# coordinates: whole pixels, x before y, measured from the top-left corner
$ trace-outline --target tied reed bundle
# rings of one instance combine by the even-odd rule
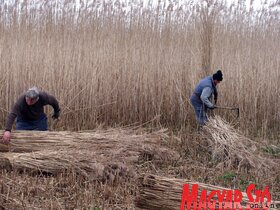
[[[198,184],[198,195],[200,195],[202,190],[207,190],[208,193],[214,190],[221,190],[219,191],[227,190],[231,190],[233,189],[225,188],[221,187],[203,183],[193,182],[189,180],[179,179],[153,175],[142,175],[139,179],[139,188],[140,192],[138,196],[135,201],[137,207],[141,207],[141,209],[148,209],[159,210],[163,209],[168,210],[178,210],[180,207],[182,197],[183,187],[184,184],[188,184],[190,190],[193,184]],[[246,193],[242,192],[242,200],[241,204],[243,208],[249,203],[249,199]],[[280,201],[273,201],[273,203],[278,204]],[[213,199],[217,200],[217,196],[214,196]],[[269,208],[273,210],[277,208]],[[199,201],[199,196],[197,197],[198,201]]]

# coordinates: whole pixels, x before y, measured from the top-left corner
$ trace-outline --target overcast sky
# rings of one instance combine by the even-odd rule
[[[55,4],[60,6],[58,7],[63,7],[63,2],[65,1],[69,2],[73,2],[73,7],[74,5],[79,8],[85,6],[85,4],[81,4],[81,2],[87,2],[88,7],[89,6],[94,5],[97,3],[101,4],[105,2],[109,4],[116,4],[116,2],[120,3],[123,7],[127,7],[128,9],[133,5],[139,5],[140,2],[145,7],[154,8],[158,6],[158,5],[160,1],[161,6],[164,5],[167,7],[170,5],[170,2],[175,2],[177,3],[173,3],[173,9],[175,9],[181,7],[182,5],[186,5],[195,4],[200,1],[196,0],[47,0],[12,0],[2,0],[0,4],[12,4],[17,1],[20,2],[28,2],[29,5],[36,5],[36,7],[40,5],[45,5],[45,3],[50,4]],[[256,10],[263,8],[262,7],[268,8],[267,7],[273,3],[278,3],[278,7],[277,10],[279,9],[280,11],[280,0],[213,0],[211,1],[226,2],[229,6],[233,3],[237,5],[239,1],[240,2],[244,2],[248,9],[249,11],[251,5],[252,8]],[[208,1],[204,0],[204,2]]]
[[[267,7],[272,3],[278,2],[280,8],[280,0],[244,0],[245,4],[248,8],[249,9],[251,5],[254,9],[259,9],[263,7],[261,6]],[[150,2],[150,4],[152,3],[155,8],[158,4],[159,0],[143,0],[144,5],[147,6]],[[231,5],[232,3],[237,4],[241,0],[216,0],[219,1],[223,1],[227,3],[225,4]],[[182,0],[177,0],[178,4],[179,7],[185,3],[190,1]],[[170,2],[170,0],[162,0],[159,2]],[[190,2],[196,3],[198,1],[194,0]],[[120,1],[129,2],[129,0],[128,0],[122,0]]]

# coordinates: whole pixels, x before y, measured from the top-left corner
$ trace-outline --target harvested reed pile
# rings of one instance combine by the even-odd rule
[[[208,123],[204,127],[204,133],[205,137],[208,141],[212,156],[213,161],[218,162],[217,167],[222,169],[226,168],[229,169],[231,168],[241,170],[246,170],[247,172],[251,169],[261,172],[267,172],[278,165],[271,159],[265,158],[263,155],[259,154],[258,149],[260,146],[258,143],[244,136],[242,133],[235,129],[221,118],[217,116],[216,117],[210,118]]]
[[[148,209],[159,210],[163,209],[168,210],[178,210],[180,207],[182,197],[183,187],[184,184],[188,184],[191,188],[193,184],[198,184],[199,188],[198,189],[198,196],[202,190],[207,190],[207,192],[214,190],[221,190],[219,191],[228,190],[232,190],[230,189],[212,185],[194,182],[187,180],[171,178],[163,177],[152,175],[142,175],[139,180],[140,181],[139,188],[140,192],[138,197],[137,197],[135,202],[137,207],[141,207],[141,209]],[[246,204],[249,203],[249,200],[246,193],[242,193],[242,201],[243,201],[242,205],[244,208]],[[212,198],[217,200],[217,196]],[[197,200],[199,201],[199,195]],[[278,202],[272,202],[275,203],[280,203]],[[277,209],[275,208],[269,208],[272,209]]]
[[[43,210],[47,202],[43,205],[41,199],[56,203],[55,210],[60,208],[56,206],[69,206],[64,209],[73,209],[78,206],[87,209],[92,208],[93,203],[103,209],[134,209],[134,207],[127,208],[130,201],[133,206],[132,201],[136,191],[137,185],[132,184],[137,177],[138,163],[148,161],[142,157],[152,152],[155,154],[153,160],[158,163],[163,164],[164,160],[171,162],[179,154],[162,146],[162,138],[166,138],[165,130],[151,133],[137,131],[130,129],[110,129],[85,132],[13,132],[12,140],[10,145],[1,145],[0,157],[4,160],[2,168],[12,167],[14,170],[8,174],[15,174],[14,180],[18,179],[17,174],[21,175],[32,181],[33,185],[31,188],[26,180],[25,187],[19,188],[16,180],[13,183],[0,180],[0,184],[4,187],[4,191],[0,193],[0,201],[6,209],[19,209],[37,206]],[[45,172],[55,174],[55,176],[28,176],[34,172],[36,174]],[[49,179],[54,180],[39,186],[38,184]],[[76,177],[80,184],[75,184],[75,180],[71,181],[73,176]],[[65,179],[70,181],[61,187],[60,186]],[[101,203],[94,203],[98,198],[103,199]],[[16,173],[23,170],[29,173]],[[64,178],[58,178],[64,174],[66,174]],[[115,208],[107,208],[109,204]],[[76,202],[76,198],[81,201]],[[33,193],[37,196],[35,199]],[[76,192],[72,191],[76,188]],[[106,201],[104,206],[104,198]],[[68,189],[65,193],[65,188]]]
[[[161,139],[161,135],[164,135],[164,130],[156,132],[150,134],[146,133],[136,135],[135,131],[127,129],[126,130],[118,129],[111,129],[106,131],[84,132],[14,132],[12,138],[10,145],[1,145],[1,151],[0,156],[9,160],[14,169],[54,173],[61,172],[67,170],[75,171],[88,177],[91,179],[114,182],[121,178],[125,180],[135,176],[134,167],[135,162],[139,161],[143,154],[153,151],[160,151],[157,155],[157,160],[166,160],[166,157],[177,157],[174,151],[167,149],[160,145]]]

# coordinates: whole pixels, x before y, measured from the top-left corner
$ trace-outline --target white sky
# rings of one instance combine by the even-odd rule
[[[100,3],[104,2],[114,4],[117,2],[123,6],[128,7],[142,3],[144,7],[155,8],[156,6],[157,8],[159,1],[161,5],[165,5],[167,7],[172,1],[174,5],[174,9],[178,8],[183,5],[186,5],[195,4],[200,1],[196,0],[66,0],[68,2],[73,2],[73,5],[75,5],[79,7],[82,5],[81,2],[87,2],[87,6],[93,5],[96,3]],[[277,10],[280,9],[280,0],[212,0],[215,1],[221,2],[221,1],[225,2],[229,5],[233,3],[237,4],[239,2],[245,2],[245,4],[248,8],[248,10],[249,10],[251,3],[253,8],[253,9],[257,10],[262,8],[263,5],[266,9],[271,4],[277,2],[278,6]],[[44,0],[2,0],[0,4],[11,3],[13,4],[16,1],[23,3],[21,2],[28,2],[29,5],[37,5],[51,4],[55,3],[57,5],[63,6],[63,3],[65,0],[48,0],[50,1]],[[206,1],[208,0],[203,0]]]
[[[263,7],[261,6],[267,7],[271,4],[277,2],[278,2],[280,8],[280,0],[243,0],[248,8],[249,9],[251,5],[253,8],[254,9],[260,9]],[[148,4],[152,4],[154,8],[155,7],[157,6],[159,1],[163,3],[166,2],[167,4],[172,1],[168,0],[143,0],[144,6],[148,6]],[[227,3],[229,5],[233,4],[231,3],[238,4],[239,0],[217,0],[219,1],[223,1]],[[179,7],[183,4],[186,3],[186,0],[177,0],[178,4],[179,5],[175,5]],[[191,2],[195,3],[198,1],[194,0]],[[120,0],[126,2],[130,0]]]

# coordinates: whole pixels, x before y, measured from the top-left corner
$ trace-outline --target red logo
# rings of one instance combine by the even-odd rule
[[[247,204],[243,199],[243,193],[239,190],[214,190],[208,193],[207,190],[202,190],[200,194],[199,201],[198,200],[198,184],[193,184],[190,192],[188,183],[183,186],[183,190],[180,210],[238,210],[266,210],[270,208],[271,199],[271,195],[270,195],[268,186],[265,187],[264,190],[256,190],[254,184],[250,184],[247,188],[246,192],[247,198]]]

